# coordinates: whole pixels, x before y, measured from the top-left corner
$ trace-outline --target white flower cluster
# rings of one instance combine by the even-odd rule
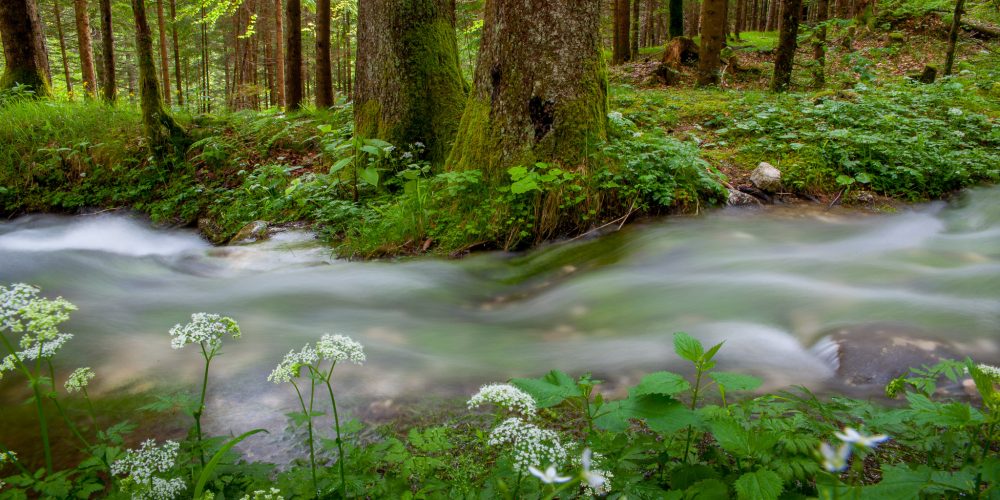
[[[350,361],[361,366],[366,359],[362,344],[345,335],[333,335],[326,333],[321,338],[316,347],[317,352],[322,359],[335,362],[342,361]]]
[[[205,344],[208,351],[213,351],[219,348],[225,335],[230,335],[237,340],[241,334],[239,326],[232,318],[202,312],[192,314],[190,323],[184,325],[176,324],[169,332],[172,337],[171,348],[180,349],[189,344]]]
[[[561,464],[567,459],[567,451],[562,445],[557,434],[553,431],[540,428],[517,417],[512,417],[497,425],[491,432],[487,445],[494,446],[510,445],[513,451],[514,465],[517,470],[528,473],[528,468]]]
[[[319,355],[317,351],[307,343],[298,353],[294,350],[289,351],[268,377],[268,381],[278,384],[288,382],[293,378],[298,378],[302,366],[311,365],[319,360]]]
[[[507,410],[519,413],[525,416],[535,416],[537,409],[537,405],[533,397],[520,389],[510,384],[489,384],[481,387],[477,393],[471,397],[467,404],[469,409],[473,409],[485,404],[491,404]]]
[[[271,488],[267,491],[263,490],[257,490],[250,494],[244,496],[239,500],[284,500],[280,490],[276,488]]]
[[[169,472],[174,466],[179,448],[179,443],[172,441],[165,441],[162,447],[157,446],[155,440],[150,439],[142,443],[138,450],[127,450],[123,458],[114,462],[111,466],[112,475],[127,475],[130,481],[127,488],[131,491],[133,499],[168,500],[175,498],[186,489],[186,483],[180,478],[164,478],[157,475]]]
[[[18,321],[19,312],[31,302],[37,295],[38,289],[22,283],[16,283],[9,288],[0,285],[0,329],[11,331],[20,331],[23,329]]]
[[[0,466],[8,462],[14,462],[16,459],[16,453],[12,451],[5,452],[0,452]],[[0,479],[0,488],[4,487],[6,483]]]
[[[25,333],[20,342],[22,348],[28,348],[37,341],[49,340],[58,334],[58,325],[68,320],[70,312],[77,308],[63,298],[47,299],[38,297],[39,289],[22,283],[14,284],[9,288],[0,286],[0,328],[15,333]]]
[[[65,383],[65,389],[71,393],[83,390],[89,385],[89,381],[95,377],[95,374],[90,367],[81,367],[72,372]]]
[[[15,354],[9,354],[0,361],[0,378],[2,378],[3,372],[17,370],[17,362],[25,363],[39,358],[44,359],[48,359],[54,356],[63,345],[75,336],[72,334],[57,334],[52,338],[42,342],[40,346],[37,344],[31,345]]]
[[[824,469],[831,473],[840,472],[846,469],[854,446],[867,450],[875,449],[877,445],[889,439],[888,435],[865,435],[850,427],[845,427],[843,432],[834,432],[835,436],[844,443],[835,449],[828,443],[821,443],[819,454]]]
[[[984,364],[977,364],[978,369],[995,381],[1000,380],[1000,367]]]
[[[610,481],[613,477],[613,473],[602,469],[592,468],[592,464],[598,464],[604,462],[604,457],[600,454],[594,453],[588,448],[584,450],[581,459],[582,476],[585,482],[584,490],[586,495],[593,497],[606,495],[611,492],[611,486]]]

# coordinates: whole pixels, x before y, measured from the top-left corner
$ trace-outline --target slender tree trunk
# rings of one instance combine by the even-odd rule
[[[628,61],[630,49],[629,43],[630,19],[630,5],[629,0],[614,0],[613,25],[614,23],[613,41],[612,64],[621,64]]]
[[[35,0],[1,0],[0,5],[0,39],[2,39],[5,61],[4,71],[0,77],[0,89],[7,89],[19,84],[27,87],[39,97],[50,96],[50,91],[47,75],[48,62],[44,44],[40,18]]]
[[[184,138],[184,133],[163,107],[156,75],[152,43],[152,37],[146,16],[144,0],[131,0],[135,20],[136,38],[136,51],[138,55],[140,98],[145,133],[154,157],[161,161],[171,153],[176,153],[183,150],[180,143]]]
[[[330,27],[331,21],[330,0],[316,0],[316,39],[315,43],[316,69],[316,80],[315,97],[316,107],[320,109],[329,107],[333,105],[333,95],[330,50],[331,31]]]
[[[824,23],[827,21],[827,15],[829,8],[829,4],[828,0],[817,0],[816,21],[820,24],[814,34],[815,39],[813,48],[815,64],[813,71],[814,81],[814,87],[821,88],[825,85],[825,48],[827,33],[827,28]]]
[[[781,11],[782,15],[780,26],[779,43],[776,52],[774,71],[771,87],[773,92],[781,92],[787,90],[790,85],[795,53],[797,45],[798,26],[802,0],[784,0]]]
[[[101,16],[101,25],[103,60],[103,69],[104,77],[103,98],[108,102],[115,102],[117,98],[117,90],[116,69],[111,4],[111,0],[99,0],[99,4]]]
[[[946,77],[951,74],[954,66],[955,54],[960,25],[961,17],[963,13],[964,5],[964,0],[957,0],[952,23],[949,33],[945,64],[943,73]]]
[[[159,37],[160,61],[161,74],[163,89],[163,94],[164,100],[167,106],[171,104],[170,81],[166,38],[166,34],[163,4],[163,0],[157,0],[157,13]]]
[[[282,6],[282,0],[274,0],[275,12],[275,46],[274,55],[276,63],[276,67],[275,71],[277,96],[276,103],[279,107],[285,107],[285,102],[284,92],[285,88],[285,55],[283,47],[283,39],[285,35],[283,31],[283,22],[284,10]]]
[[[669,37],[672,38],[684,35],[684,4],[683,0],[669,0]]]
[[[463,114],[458,136],[448,161],[449,168],[457,170],[480,169],[488,183],[507,182],[507,167],[554,161],[571,166],[585,165],[589,155],[605,137],[607,116],[607,79],[600,34],[601,0],[552,0],[536,5],[534,12],[519,8],[520,0],[487,0],[484,15],[484,26],[472,93]]]
[[[72,100],[72,81],[69,68],[67,55],[65,45],[65,39],[61,19],[61,10],[59,0],[53,0],[53,7],[56,26],[59,39],[59,44],[67,91],[67,92]]]
[[[740,40],[740,35],[744,28],[744,20],[746,8],[746,0],[736,0],[736,14],[734,26],[734,37],[736,41]]]
[[[783,5],[783,0],[770,0],[765,29],[765,31],[772,31],[778,28],[779,11],[779,5]]]
[[[725,4],[728,0],[702,0],[701,19],[701,34],[699,54],[698,77],[698,85],[718,85],[720,78],[720,53],[725,41],[724,28],[726,21]]]
[[[169,4],[171,20],[171,30],[173,51],[177,101],[179,106],[184,107],[184,94],[182,84],[181,62],[180,58],[178,36],[177,32],[176,5],[176,0],[169,0]]]
[[[641,0],[631,0],[632,6],[631,12],[630,49],[630,60],[636,60],[639,56],[639,33],[640,11],[640,4]]]
[[[287,24],[285,32],[285,46],[286,54],[285,65],[286,69],[285,80],[285,106],[287,110],[296,110],[301,107],[303,96],[302,68],[303,64],[301,38],[301,0],[286,0],[285,13]]]
[[[465,83],[461,75],[455,31],[454,3],[450,0],[407,0],[369,0],[359,4],[357,82],[355,100],[355,134],[362,138],[378,138],[401,147],[418,142],[425,144],[427,158],[436,163],[445,159],[455,135],[466,102]]]
[[[96,95],[97,86],[97,82],[95,70],[89,18],[87,4],[87,0],[74,0],[74,6],[79,44],[79,49],[85,96],[92,97]]]

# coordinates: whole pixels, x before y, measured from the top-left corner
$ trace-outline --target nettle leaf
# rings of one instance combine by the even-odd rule
[[[925,466],[921,469],[912,470],[904,466],[882,465],[882,480],[878,484],[862,488],[862,499],[878,499],[891,498],[899,500],[918,499],[922,489],[930,484],[930,469]]]
[[[674,349],[678,356],[694,363],[698,362],[702,357],[704,353],[704,349],[700,341],[683,332],[676,332],[673,337]]]
[[[693,500],[696,499],[702,500],[715,499],[726,499],[730,498],[729,489],[725,482],[716,479],[707,479],[694,484],[685,491],[685,498]]]
[[[691,413],[678,401],[667,395],[655,394],[644,395],[638,394],[634,388],[627,399],[605,403],[601,408],[599,416],[595,420],[595,425],[602,429],[617,432],[625,431],[630,425],[632,420],[642,420],[653,430],[657,432],[671,432],[687,426],[692,419],[684,413]]]
[[[726,372],[713,372],[708,374],[713,380],[727,391],[750,391],[758,389],[762,384],[762,379],[754,376],[736,373]]]
[[[637,395],[650,395],[655,394],[671,396],[675,394],[689,390],[690,386],[689,382],[682,376],[671,372],[662,371],[645,375],[635,389]]]
[[[775,472],[768,470],[761,470],[744,474],[737,479],[734,483],[734,487],[737,493],[739,499],[768,500],[776,500],[779,496],[783,489],[783,483],[781,477]]]
[[[575,382],[569,375],[554,369],[542,378],[528,379],[524,378],[511,380],[512,384],[530,394],[536,401],[540,409],[554,406],[569,398],[583,396]]]

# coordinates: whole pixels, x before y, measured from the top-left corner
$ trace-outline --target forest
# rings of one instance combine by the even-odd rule
[[[587,498],[1000,498],[1000,108],[1000,0],[0,0],[0,467],[0,499]]]

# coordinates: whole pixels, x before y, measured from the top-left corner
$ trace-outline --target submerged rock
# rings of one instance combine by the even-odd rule
[[[779,191],[781,187],[781,173],[777,168],[766,162],[761,162],[751,174],[750,179],[754,186],[763,191],[769,193],[773,193]]]
[[[727,206],[741,206],[760,205],[761,203],[758,199],[751,195],[738,190],[730,189],[727,201]]]
[[[258,220],[250,223],[241,228],[229,242],[230,245],[253,243],[259,241],[265,240],[269,237],[268,230],[268,226],[267,222]]]

